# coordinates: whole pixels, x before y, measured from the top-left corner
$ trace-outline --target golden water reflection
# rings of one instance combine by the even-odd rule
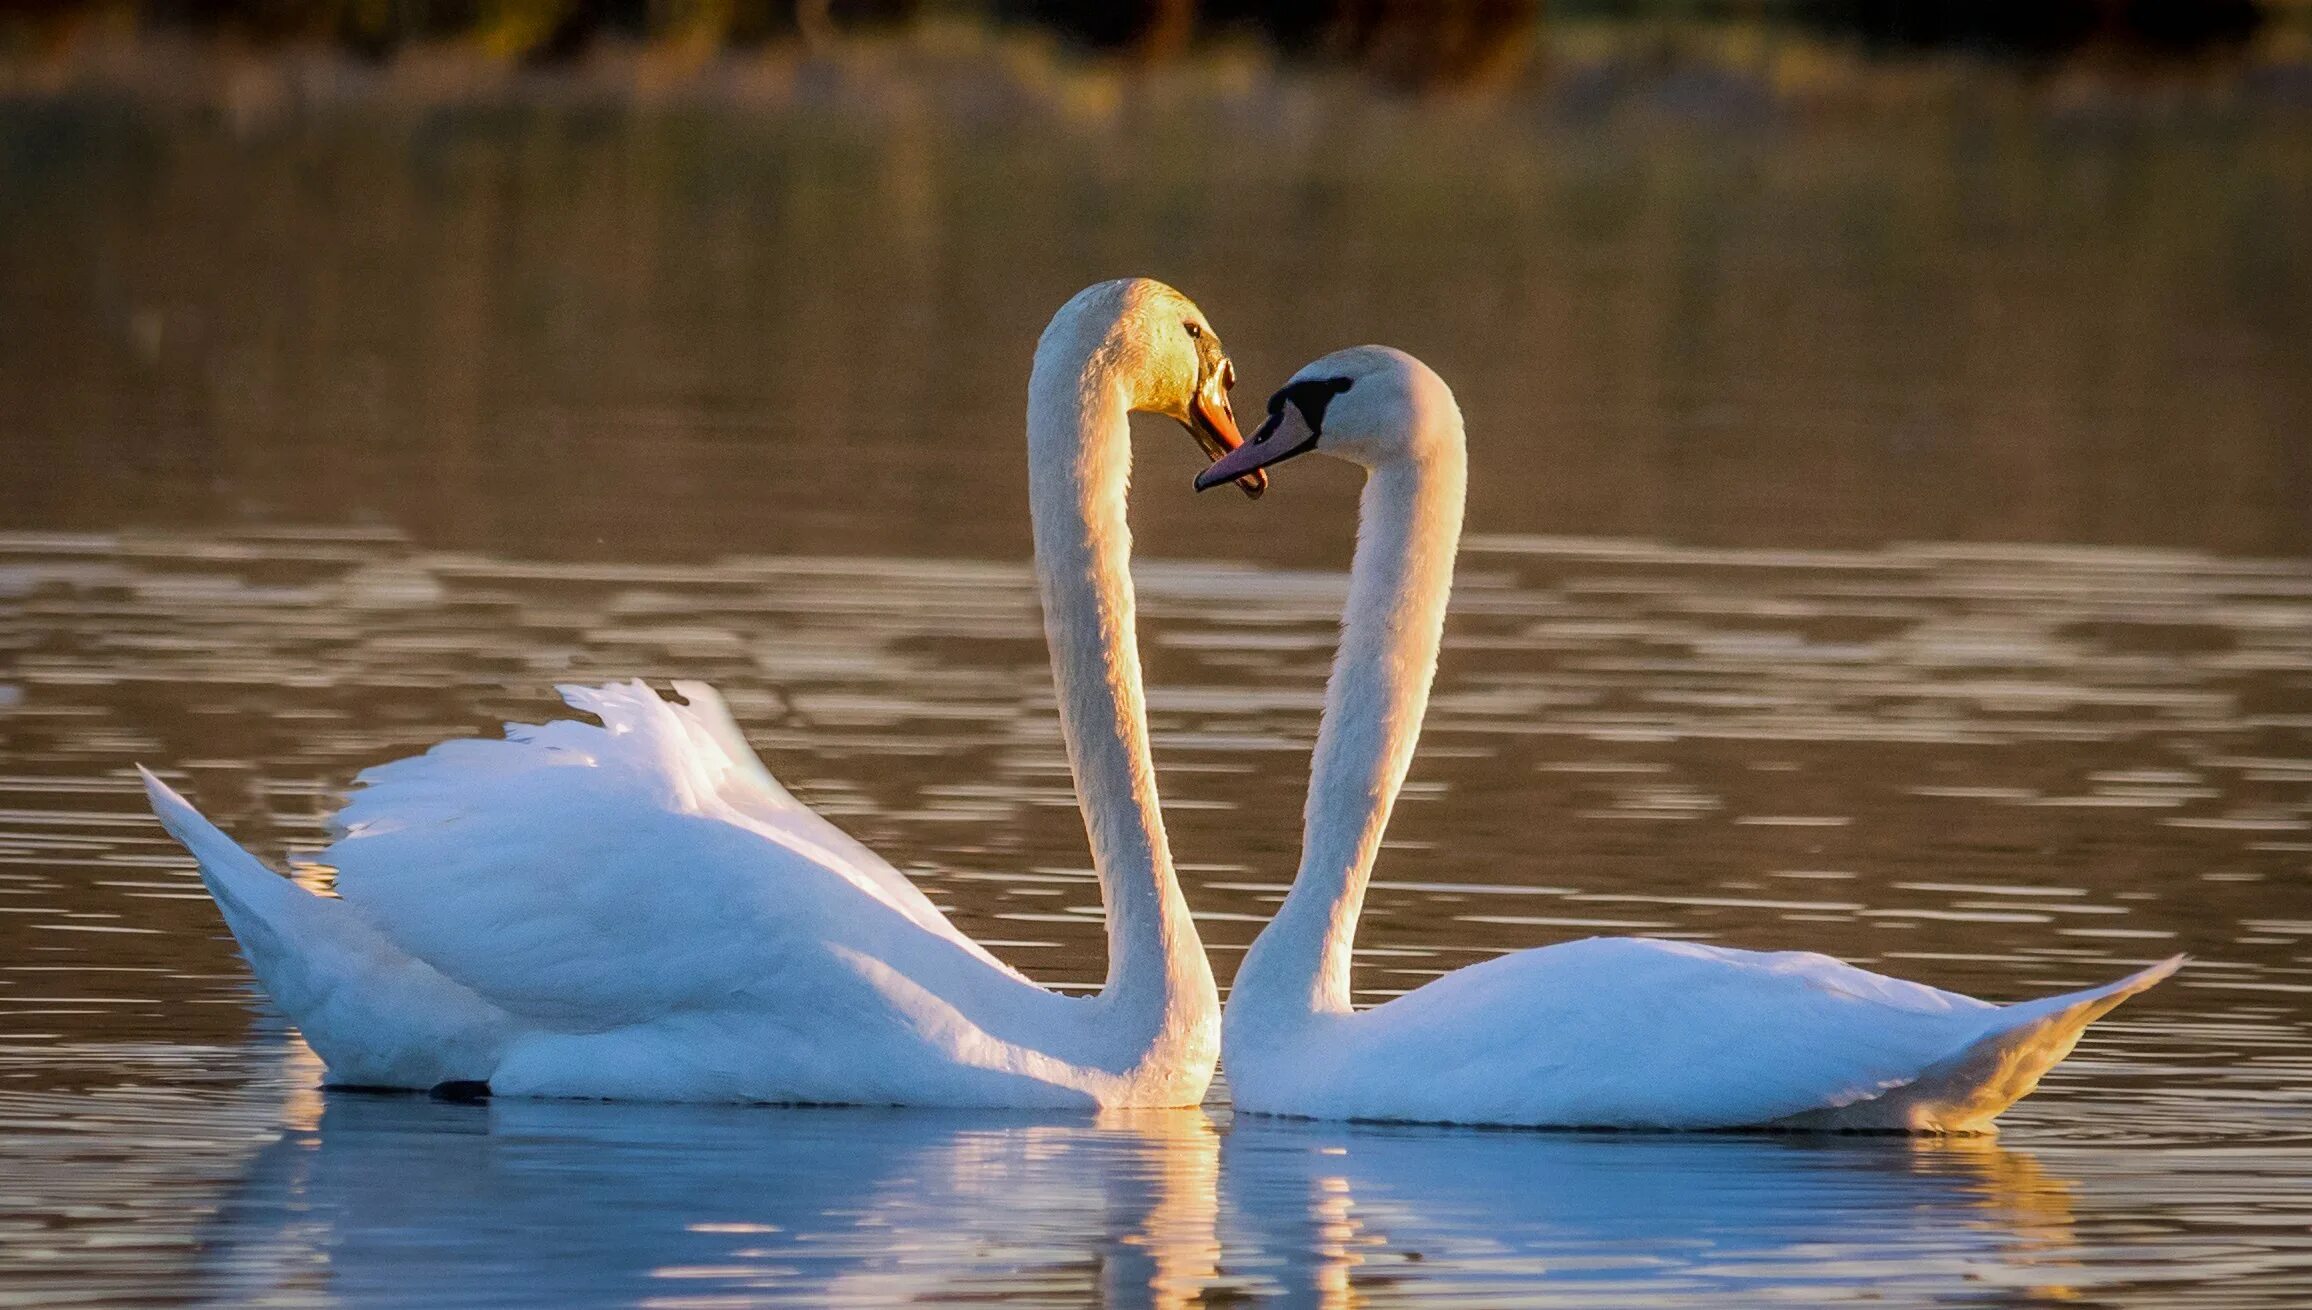
[[[621,1106],[501,1101],[477,1107],[411,1097],[330,1094],[317,1121],[291,1122],[255,1154],[200,1239],[199,1286],[213,1297],[352,1305],[500,1298],[535,1303],[890,1305],[1000,1299],[1035,1304],[1181,1307],[1240,1299],[1333,1308],[1422,1296],[1578,1305],[1636,1297],[1656,1306],[1728,1304],[1788,1283],[1836,1300],[1872,1289],[1926,1293],[1995,1288],[2047,1299],[2068,1295],[2086,1269],[2071,1226],[2075,1183],[2027,1152],[1994,1143],[1519,1133],[1238,1119],[1223,1133],[1201,1109],[1057,1117],[871,1110]]]
[[[2026,1152],[1987,1140],[1560,1134],[1370,1125],[1324,1125],[1240,1119],[1228,1135],[1222,1174],[1224,1246],[1230,1271],[1251,1273],[1290,1304],[1332,1308],[1386,1301],[1413,1290],[1447,1299],[1515,1286],[1519,1304],[1724,1304],[1790,1284],[1804,1285],[1824,1300],[1970,1286],[2026,1289],[2038,1296],[2067,1296],[2081,1264],[2071,1225],[2075,1184]]]
[[[887,1110],[796,1109],[497,1102],[482,1108],[412,1098],[333,1093],[312,1127],[288,1127],[254,1156],[201,1240],[201,1283],[213,1295],[241,1302],[274,1298],[316,1284],[330,1303],[470,1303],[471,1298],[563,1304],[768,1300],[811,1305],[879,1305],[1005,1292],[1077,1303],[1184,1306],[1216,1281],[1220,1255],[1214,1227],[1219,1137],[1201,1110],[1091,1120]]]
[[[1236,1118],[1224,1132],[1204,1110],[1115,1111],[1086,1116],[500,1102],[468,1107],[413,1097],[314,1093],[312,1055],[290,1040],[279,1045],[280,1133],[254,1155],[202,1238],[201,1287],[236,1301],[318,1298],[340,1305],[502,1297],[536,1303],[876,1305],[975,1301],[1180,1307],[1242,1299],[1331,1310],[1416,1297],[1513,1299],[1522,1304],[1595,1304],[1638,1295],[1649,1305],[1728,1305],[1789,1279],[1827,1300],[1884,1290],[2000,1289],[2039,1300],[2069,1299],[2094,1278],[2073,1231],[2078,1184],[2027,1151],[1989,1140],[1557,1134]]]

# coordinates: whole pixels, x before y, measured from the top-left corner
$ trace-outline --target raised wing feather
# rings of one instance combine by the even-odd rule
[[[796,801],[754,760],[717,697],[693,684],[690,706],[671,704],[636,682],[597,688],[563,688],[565,700],[602,720],[509,726],[504,740],[464,739],[363,773],[363,787],[334,821],[340,837],[324,857],[338,869],[338,891],[402,949],[509,1010],[546,1023],[609,1029],[686,1008],[714,1006],[741,992],[773,988],[783,972],[823,966],[833,948],[880,954],[898,936],[933,934],[1002,969],[895,870]]]

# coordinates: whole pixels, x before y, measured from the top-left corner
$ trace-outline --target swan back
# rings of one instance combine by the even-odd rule
[[[904,937],[928,932],[994,964],[900,874],[798,803],[719,731],[720,703],[676,706],[634,681],[600,688],[564,687],[565,700],[601,720],[509,725],[504,739],[459,739],[359,775],[360,789],[333,822],[340,837],[322,857],[337,868],[339,894],[405,951],[502,1007],[539,1023],[605,1028],[636,1023],[679,1009],[706,1007],[760,986],[798,951],[817,951],[836,934],[879,954]]]

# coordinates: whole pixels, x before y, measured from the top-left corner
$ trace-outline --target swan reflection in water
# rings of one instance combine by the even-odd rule
[[[404,1096],[296,1093],[282,1135],[259,1151],[202,1242],[203,1293],[234,1303],[867,1305],[992,1299],[1063,1305],[1180,1306],[1232,1298],[1320,1308],[1439,1295],[1462,1302],[1696,1304],[1956,1292],[2060,1295],[2071,1259],[2070,1184],[2047,1176],[2028,1155],[1982,1140],[1576,1134],[1332,1124],[1241,1117],[1223,1134],[1200,1109],[1071,1116],[908,1110],[621,1105],[505,1100],[470,1106]]]
[[[328,1093],[311,1126],[292,1127],[260,1152],[203,1242],[205,1293],[233,1303],[308,1298],[327,1304],[737,1304],[880,1305],[1022,1292],[1068,1304],[1187,1305],[1218,1276],[1215,1215],[1219,1137],[1200,1109],[1113,1111],[1062,1117],[1015,1112],[612,1104],[504,1100],[465,1106],[414,1096]]]
[[[1498,1299],[1540,1304],[1725,1305],[1750,1301],[1874,1299],[2003,1288],[2059,1297],[2071,1259],[2070,1184],[2047,1175],[2030,1156],[1983,1138],[1562,1132],[1309,1122],[1239,1117],[1222,1147],[1223,1269],[1269,1288],[1285,1306],[1343,1307],[1401,1293],[1473,1304]]]

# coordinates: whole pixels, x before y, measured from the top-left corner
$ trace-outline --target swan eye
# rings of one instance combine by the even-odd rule
[[[1201,339],[1204,332],[1198,323],[1192,321],[1184,323],[1184,327],[1190,339]]]

